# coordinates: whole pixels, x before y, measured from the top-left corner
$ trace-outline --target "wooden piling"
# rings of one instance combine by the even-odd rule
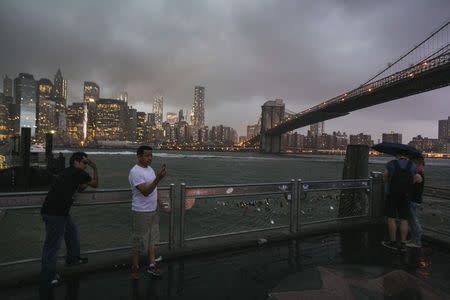
[[[52,171],[54,167],[53,156],[53,134],[49,133],[46,133],[46,137],[45,154],[47,165],[47,169],[50,171]]]
[[[23,127],[21,128],[20,145],[20,156],[22,164],[22,177],[20,181],[24,187],[29,187],[30,179],[30,157],[31,135],[31,128],[27,128]]]
[[[343,180],[350,179],[365,179],[369,178],[368,169],[369,146],[365,145],[347,145],[346,158],[345,158],[342,178]],[[366,205],[366,192],[359,190],[357,191],[348,190],[340,192],[339,217],[346,217],[364,214],[365,209],[367,209]]]
[[[369,175],[368,170],[369,147],[366,145],[348,145],[347,148],[343,171],[342,179],[367,179]]]

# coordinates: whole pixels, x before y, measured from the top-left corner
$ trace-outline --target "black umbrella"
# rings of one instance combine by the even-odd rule
[[[396,156],[398,155],[402,155],[407,156],[411,158],[421,158],[423,157],[421,153],[415,148],[411,146],[397,143],[392,143],[384,142],[371,147],[375,150],[379,152]]]

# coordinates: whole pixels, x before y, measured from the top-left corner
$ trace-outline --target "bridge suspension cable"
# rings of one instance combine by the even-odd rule
[[[382,75],[385,77],[388,70],[392,70],[392,73],[396,73],[401,69],[406,69],[408,66],[399,66],[403,60],[404,63],[406,57],[413,57],[409,59],[414,59],[413,55],[417,52],[424,51],[424,53],[417,61],[417,56],[414,61],[410,60],[409,62],[409,67],[413,66],[425,60],[436,56],[439,51],[435,49],[447,49],[448,52],[449,42],[450,21],[447,21],[446,23],[433,32],[426,38],[422,42],[415,46],[410,50],[392,63],[391,63],[384,69],[369,79],[361,85],[365,85],[371,82]],[[446,52],[444,51],[439,53],[442,54]],[[441,42],[439,41],[441,38]],[[432,54],[430,55],[430,51]],[[400,67],[400,69],[396,67]]]
[[[281,123],[265,131],[270,135],[281,134],[306,125],[342,116],[358,109],[394,100],[399,98],[450,85],[449,73],[450,69],[450,21],[448,21],[419,44],[360,86],[298,113],[285,110],[285,114],[290,116]],[[246,144],[257,142],[262,135],[257,135],[248,140]],[[370,97],[374,93],[387,92],[383,97]],[[367,103],[360,99],[370,99]],[[421,84],[413,86],[419,80]],[[407,86],[412,83],[413,87]]]

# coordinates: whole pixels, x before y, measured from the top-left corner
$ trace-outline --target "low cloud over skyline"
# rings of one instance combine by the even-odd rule
[[[32,73],[36,79],[47,78],[52,79],[58,67],[69,82],[69,102],[81,102],[83,81],[95,81],[101,86],[101,97],[110,97],[116,92],[127,91],[130,97],[130,104],[150,113],[154,94],[164,95],[164,112],[191,109],[195,84],[206,87],[206,125],[223,124],[234,127],[242,136],[247,125],[255,123],[265,101],[280,98],[284,100],[287,109],[298,112],[356,87],[417,44],[449,19],[450,5],[449,0],[411,1],[337,1],[268,1],[263,0],[191,1],[99,0],[95,1],[3,0],[0,4],[0,74],[14,78],[21,72]],[[352,134],[361,132],[370,133],[376,142],[382,132],[394,130],[404,133],[404,143],[417,134],[432,137],[437,137],[437,120],[450,116],[450,87],[440,89],[354,112],[348,116],[325,122],[326,132],[340,130]]]

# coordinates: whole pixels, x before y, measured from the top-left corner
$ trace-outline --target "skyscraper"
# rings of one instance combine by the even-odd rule
[[[56,129],[60,133],[66,132],[67,119],[66,118],[67,108],[68,86],[67,80],[64,79],[59,68],[55,75],[54,80],[54,87],[53,98],[55,102],[55,107],[56,119],[55,121],[56,125]]]
[[[321,136],[324,132],[324,122],[317,122],[319,123],[312,124],[310,125],[310,129],[312,136],[316,137]]]
[[[126,109],[124,101],[117,99],[106,99],[100,98],[97,102],[96,130],[96,140],[123,140],[126,135],[126,124],[128,116]]]
[[[402,134],[391,131],[390,133],[382,133],[382,142],[394,143],[398,143],[401,144],[402,142]]]
[[[15,104],[14,98],[11,96],[7,96],[0,92],[0,128],[3,128],[3,135],[6,139],[6,136],[12,136],[14,133],[14,124],[16,124],[16,127],[19,128],[19,110],[20,106]]]
[[[129,107],[128,110],[128,119],[126,123],[127,129],[127,140],[134,142],[136,141],[137,137],[136,131],[137,129],[137,110],[132,107]]]
[[[100,97],[100,88],[96,83],[92,82],[84,81],[84,92],[83,97],[85,105],[84,106],[84,119],[83,123],[84,141],[92,141],[95,137],[95,127],[96,107],[96,103]]]
[[[3,93],[0,93],[0,141],[9,137],[9,132],[10,134],[9,127],[9,107],[7,101],[6,103],[6,98]]]
[[[438,139],[443,140],[447,140],[449,136],[449,128],[448,123],[449,125],[450,116],[449,119],[441,120],[438,121]]]
[[[139,142],[145,142],[146,132],[146,123],[147,125],[146,118],[146,113],[144,112],[137,112],[136,133],[136,141]]]
[[[84,92],[83,96],[84,98],[84,102],[88,102],[95,103],[100,97],[100,89],[98,85],[96,83],[92,82],[85,81],[84,84]]]
[[[14,133],[20,134],[20,127],[26,127],[31,128],[31,135],[34,136],[36,129],[36,120],[37,118],[36,113],[37,111],[36,82],[34,79],[33,75],[25,73],[20,73],[18,77],[14,81],[14,88],[15,102],[19,107],[18,111],[19,117],[19,126],[14,126]]]
[[[13,83],[12,79],[5,75],[3,82],[3,92],[4,96],[8,97],[12,97],[13,95],[13,90],[12,92],[13,87]]]
[[[350,144],[357,145],[357,144],[362,145],[368,145],[370,148],[373,144],[373,142],[371,139],[371,135],[366,135],[362,133],[360,133],[356,135],[350,135]]]
[[[247,128],[247,134],[246,138],[249,139],[259,134],[261,130],[260,131],[260,126],[257,124],[253,125],[248,125]]]
[[[125,91],[124,91],[120,93],[118,97],[118,99],[126,103],[128,103],[128,93]]]
[[[162,127],[163,117],[163,97],[161,96],[155,96],[154,98],[153,107],[153,111],[152,111],[155,115],[155,123],[158,128],[160,128]]]
[[[180,122],[184,121],[184,114],[182,109],[180,109],[178,115],[178,122]]]
[[[173,125],[178,122],[178,117],[177,113],[171,112],[167,112],[167,122],[171,125]]]
[[[201,86],[195,86],[194,91],[194,100],[192,112],[193,118],[193,126],[198,128],[206,126],[205,125],[205,107],[204,109],[205,101],[205,88]]]
[[[83,125],[84,117],[84,109],[85,103],[74,103],[69,105],[67,109],[67,131],[69,139],[72,144],[77,144],[81,143],[84,139]]]
[[[36,135],[40,141],[45,140],[45,134],[57,130],[57,124],[55,102],[53,96],[54,87],[51,81],[48,79],[43,78],[38,81],[37,86],[37,107],[38,105],[37,116],[36,128],[37,132]]]
[[[56,98],[60,98],[64,99],[64,106],[66,105],[68,89],[67,79],[66,81],[62,76],[60,69],[59,68],[56,74],[55,73],[54,82],[54,97]]]

